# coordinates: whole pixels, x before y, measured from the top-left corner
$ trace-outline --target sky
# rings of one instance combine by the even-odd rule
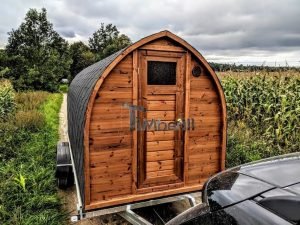
[[[29,8],[35,8],[39,9],[43,7],[47,9],[49,21],[53,24],[55,30],[63,37],[71,43],[80,40],[87,43],[88,39],[100,26],[101,22],[106,24],[111,23],[117,26],[120,31],[130,37],[134,42],[145,36],[167,29],[186,40],[193,46],[209,61],[223,63],[266,65],[279,65],[300,66],[300,0],[191,0],[88,0],[0,0],[0,47],[4,47],[7,42],[7,33],[13,29],[17,29],[23,20]]]

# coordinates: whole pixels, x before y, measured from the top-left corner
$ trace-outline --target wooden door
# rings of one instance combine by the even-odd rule
[[[176,187],[183,186],[184,168],[183,158],[184,146],[184,130],[181,123],[184,119],[184,85],[185,63],[185,53],[150,51],[139,50],[139,106],[143,107],[146,111],[138,113],[138,174],[138,189],[156,186],[164,186],[168,188],[174,184]]]

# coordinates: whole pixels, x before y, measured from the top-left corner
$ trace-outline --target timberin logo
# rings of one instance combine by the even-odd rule
[[[167,122],[162,121],[159,119],[145,119],[145,118],[141,120],[139,117],[135,117],[136,112],[144,112],[144,114],[147,110],[142,106],[132,105],[128,104],[124,104],[124,107],[129,109],[130,113],[130,130],[147,131],[147,130],[156,131],[180,130],[194,130],[195,126],[195,123],[193,118],[183,119],[179,118],[175,121]]]

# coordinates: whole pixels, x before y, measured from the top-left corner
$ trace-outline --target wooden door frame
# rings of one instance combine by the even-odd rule
[[[139,77],[137,86],[138,90],[138,104],[146,108],[144,96],[148,93],[150,87],[150,92],[161,94],[173,92],[176,96],[176,118],[179,118],[180,113],[185,120],[185,84],[184,86],[186,71],[185,72],[186,54],[182,53],[152,51],[138,50],[137,53]],[[175,87],[172,85],[154,85],[149,87],[147,84],[147,67],[148,61],[176,62],[176,83]],[[146,145],[145,131],[137,131],[137,170],[136,175],[137,179],[136,190],[138,192],[144,192],[152,189],[151,184],[153,182],[160,181],[160,178],[146,178],[146,151],[144,149]],[[175,153],[174,162],[175,166],[174,171],[175,175],[171,175],[167,178],[172,182],[166,186],[167,185],[161,181],[159,185],[155,185],[155,187],[161,186],[162,189],[173,186],[176,187],[180,187],[184,186],[185,168],[184,169],[185,136],[183,131],[179,130],[176,135],[175,144]],[[138,118],[146,118],[145,112],[138,112]],[[183,143],[178,143],[179,139]]]

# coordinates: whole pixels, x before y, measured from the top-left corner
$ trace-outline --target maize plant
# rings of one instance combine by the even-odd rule
[[[259,74],[242,74],[234,73],[222,75],[221,80],[227,103],[228,121],[233,127],[242,122],[247,128],[251,130],[253,141],[262,140],[270,151],[267,155],[262,153],[259,158],[280,154],[294,152],[300,150],[300,72],[279,72],[274,73],[262,72]],[[229,125],[228,133],[230,137],[232,131]],[[236,132],[236,135],[243,135],[243,134]],[[248,140],[250,144],[252,140]]]
[[[11,84],[8,80],[0,80],[0,120],[6,120],[9,116],[14,110],[15,108],[15,104],[14,97],[15,95],[14,90]]]

